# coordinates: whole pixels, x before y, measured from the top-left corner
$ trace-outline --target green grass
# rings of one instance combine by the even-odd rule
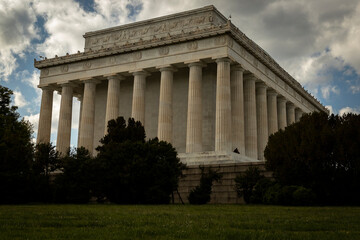
[[[78,240],[83,239],[288,239],[342,239],[360,239],[360,207],[288,207],[266,206],[226,205],[214,205],[196,206],[184,205],[142,206],[134,205],[130,206],[112,205],[26,205],[22,206],[0,206],[0,239],[74,239]]]

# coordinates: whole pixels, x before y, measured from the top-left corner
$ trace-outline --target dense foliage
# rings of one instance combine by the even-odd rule
[[[11,106],[11,95],[13,94],[11,90],[0,85],[0,192],[2,196],[0,199],[0,203],[15,203],[28,201],[31,191],[29,186],[31,178],[31,167],[33,156],[33,146],[31,140],[32,129],[31,124],[23,119],[19,119],[16,106]]]
[[[328,117],[325,113],[314,112],[308,115],[304,115],[298,123],[288,126],[285,131],[281,130],[270,137],[266,148],[264,154],[267,160],[266,165],[267,169],[273,172],[275,180],[282,186],[300,186],[310,191],[309,195],[315,194],[319,204],[360,204],[360,115],[348,114],[341,117],[332,115]],[[306,192],[303,188],[302,193]],[[296,194],[300,195],[298,191]]]
[[[211,198],[212,188],[213,183],[214,181],[219,182],[223,175],[209,168],[207,172],[205,172],[205,168],[200,166],[201,172],[200,185],[191,190],[189,195],[188,198],[190,204],[205,204],[209,202]]]
[[[251,199],[253,190],[258,181],[264,178],[263,174],[262,176],[258,167],[250,166],[245,172],[244,174],[238,174],[235,179],[235,187],[237,194],[239,197],[243,197],[245,202],[247,203],[254,202]]]
[[[156,138],[145,141],[145,132],[143,127],[140,122],[135,122],[134,119],[129,119],[127,127],[124,118],[120,117],[115,120],[110,120],[108,124],[108,134],[100,141],[102,145],[97,148],[99,152],[97,159],[99,173],[97,179],[98,187],[95,192],[101,196],[106,196],[110,201],[118,203],[133,203],[150,204],[169,203],[171,193],[177,189],[179,179],[185,166],[180,161],[177,157],[177,153],[170,143],[160,141]]]

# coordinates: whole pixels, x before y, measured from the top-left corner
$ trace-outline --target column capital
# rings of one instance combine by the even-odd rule
[[[126,77],[121,74],[115,73],[117,74],[109,74],[103,75],[106,79],[111,80],[109,79],[113,79],[121,81],[125,79]]]
[[[171,65],[166,65],[162,66],[156,67],[160,72],[167,71],[176,72],[177,70],[176,68]]]
[[[281,95],[278,95],[277,101],[278,100],[280,102],[285,102],[286,104],[287,100],[287,99]]]
[[[239,71],[244,72],[245,70],[242,66],[241,64],[236,64],[231,66],[231,71]]]
[[[295,110],[295,104],[289,101],[287,103],[287,107],[291,108],[290,107],[292,108],[292,106]]]
[[[220,58],[216,58],[215,62],[217,63],[222,62],[227,62],[231,63],[231,59],[227,57],[222,57]]]
[[[47,85],[38,85],[37,87],[41,89],[42,90],[53,90],[54,91],[55,90],[55,86],[49,84]]]
[[[206,67],[207,65],[201,60],[195,60],[191,61],[187,61],[183,63],[189,66],[187,67],[197,66],[202,67]]]
[[[245,74],[244,74],[243,78],[245,79],[243,80],[252,81],[256,81],[259,79],[254,75],[256,74],[251,73],[247,73]]]
[[[65,81],[61,82],[58,82],[58,85],[61,87],[76,87],[77,85],[77,84],[70,81]]]
[[[80,79],[80,82],[83,83],[92,83],[97,84],[101,83],[101,80],[100,80],[93,78],[89,77],[91,78],[84,78]]]
[[[269,95],[274,96],[278,96],[278,94],[274,89],[270,88],[268,88],[267,93]]]
[[[265,88],[265,89],[269,87],[263,82],[256,82],[256,85],[255,85],[257,89],[260,88]]]
[[[150,75],[150,74],[149,72],[142,69],[136,69],[138,70],[130,71],[128,72],[130,73],[134,76],[139,75],[144,75],[145,77]]]

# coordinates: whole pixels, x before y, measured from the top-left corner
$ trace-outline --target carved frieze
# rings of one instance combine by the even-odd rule
[[[162,56],[170,54],[169,53],[169,48],[170,47],[167,46],[159,48],[159,50],[158,50],[160,55]]]
[[[227,43],[227,39],[226,36],[222,35],[223,36],[219,36],[214,39],[215,45],[225,45]]]
[[[64,72],[68,72],[69,68],[69,65],[62,65],[61,68],[60,66],[61,72],[66,73]]]
[[[91,67],[91,62],[89,61],[87,61],[83,63],[83,68],[86,69],[90,69]]]
[[[41,70],[41,75],[44,76],[48,76],[49,74],[49,69],[46,68]]]
[[[113,45],[115,43],[118,45],[125,45],[127,41],[132,42],[137,42],[140,38],[145,39],[151,39],[152,36],[157,35],[172,35],[171,31],[172,32],[182,30],[192,31],[213,25],[215,22],[219,22],[222,20],[219,18],[214,18],[212,12],[205,12],[186,17],[171,19],[153,23],[148,24],[148,25],[130,28],[120,29],[118,31],[114,31],[110,33],[104,33],[91,36],[85,36],[86,40],[86,44],[85,49],[99,49],[103,46]]]
[[[142,52],[140,51],[136,51],[138,52],[134,52],[132,55],[134,60],[140,60],[142,57]]]
[[[192,42],[188,42],[187,45],[188,50],[196,50],[198,48],[198,44],[197,41],[190,41]]]

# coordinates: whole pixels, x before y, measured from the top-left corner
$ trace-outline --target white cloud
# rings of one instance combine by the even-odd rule
[[[341,109],[340,108],[339,115],[343,115],[347,113],[351,113],[360,114],[360,109],[358,108],[345,107]]]
[[[327,108],[329,111],[330,115],[333,114],[334,114],[334,110],[332,106],[331,105],[328,105],[324,107]]]
[[[331,93],[333,93],[339,95],[340,93],[339,87],[335,86],[327,85],[329,86],[325,86],[321,88],[322,95],[324,99],[329,99]]]
[[[25,99],[21,92],[19,91],[13,91],[14,97],[14,105],[19,107],[20,108],[24,107],[28,105],[28,103]]]
[[[84,38],[82,37],[85,32],[97,30],[114,26],[128,22],[127,11],[126,6],[128,2],[124,1],[107,0],[95,1],[95,7],[96,12],[85,12],[78,3],[71,0],[55,1],[35,0],[34,6],[36,13],[44,17],[46,20],[44,27],[49,35],[45,42],[37,46],[37,51],[48,57],[54,57],[54,55],[64,55],[68,52],[73,53],[84,48]]]
[[[17,67],[16,57],[25,57],[25,51],[29,50],[29,47],[32,39],[38,38],[36,29],[34,24],[36,20],[36,16],[31,6],[30,1],[14,0],[10,1],[4,0],[0,0],[0,71],[0,80],[8,81],[9,77]]]
[[[360,85],[355,86],[357,85],[352,85],[354,86],[350,86],[350,89],[353,94],[355,94],[359,92],[360,92]]]
[[[34,134],[37,135],[38,128],[39,118],[39,113],[37,114],[31,114],[27,116],[24,116],[24,119],[30,122],[33,126]]]

